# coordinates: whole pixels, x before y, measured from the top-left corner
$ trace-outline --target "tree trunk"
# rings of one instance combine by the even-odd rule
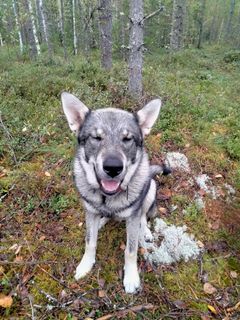
[[[23,40],[21,31],[19,21],[17,7],[16,0],[13,0],[12,2],[14,15],[15,19],[16,26],[19,40],[20,53],[22,54],[23,52]]]
[[[2,47],[4,45],[3,42],[2,34],[0,32],[0,46]]]
[[[120,48],[121,56],[125,61],[126,59],[126,52],[125,33],[126,21],[123,4],[123,0],[117,0],[117,17],[119,25],[119,44]]]
[[[77,55],[78,48],[77,47],[77,41],[76,24],[76,0],[72,0],[72,16],[73,32],[73,41],[74,55]]]
[[[229,16],[226,29],[225,38],[227,41],[232,35],[231,36],[232,29],[232,19],[234,14],[235,4],[235,0],[231,0],[230,7]]]
[[[198,21],[199,27],[199,31],[197,47],[199,50],[201,47],[202,41],[203,29],[203,25],[204,15],[206,2],[207,1],[203,0],[201,2],[200,12]]]
[[[29,13],[30,13],[32,28],[33,32],[34,40],[36,47],[37,51],[37,55],[40,55],[41,51],[40,53],[40,47],[37,35],[37,31],[35,23],[34,15],[32,5],[31,0],[28,0]]]
[[[63,47],[64,53],[64,57],[66,61],[67,59],[67,53],[65,39],[65,33],[64,28],[65,30],[64,23],[64,9],[63,0],[58,0],[59,17],[59,21],[60,35],[60,40]]]
[[[129,76],[128,87],[130,95],[136,98],[141,98],[142,94],[142,71],[143,57],[142,53],[143,45],[143,0],[131,0],[130,5],[130,19],[131,27],[130,31],[129,54]]]
[[[101,55],[101,63],[102,67],[106,70],[110,70],[112,66],[112,7],[111,0],[100,0],[99,7],[99,13],[100,11],[99,18],[100,39]]]
[[[53,50],[50,38],[50,36],[48,24],[47,18],[43,2],[43,0],[37,0],[39,4],[39,9],[42,23],[44,38],[47,45],[49,57],[52,57]]]
[[[40,48],[37,36],[36,28],[34,19],[32,7],[31,0],[24,0],[24,6],[26,11],[28,15],[25,25],[26,27],[26,37],[28,42],[30,46],[30,52],[31,58],[35,58],[36,56],[40,54]]]
[[[181,49],[183,45],[183,41],[184,23],[185,13],[186,9],[185,4],[185,0],[174,0],[173,4],[172,23],[171,33],[170,42],[170,48],[172,51],[176,51]]]

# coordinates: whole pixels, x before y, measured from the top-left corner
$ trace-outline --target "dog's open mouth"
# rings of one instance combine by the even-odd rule
[[[107,180],[101,180],[100,183],[101,181],[101,185],[103,192],[104,190],[104,193],[111,195],[116,193],[120,191],[121,189],[120,187],[121,181]]]

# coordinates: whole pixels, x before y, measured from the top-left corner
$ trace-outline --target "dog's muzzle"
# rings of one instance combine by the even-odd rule
[[[103,190],[106,194],[114,194],[120,191],[120,187],[121,181],[117,179],[122,172],[124,167],[123,164],[122,160],[115,156],[108,156],[103,162],[103,171],[104,171],[106,175],[106,179],[101,179],[101,186]]]

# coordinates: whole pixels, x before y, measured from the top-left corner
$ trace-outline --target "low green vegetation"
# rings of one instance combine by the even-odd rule
[[[75,146],[75,137],[70,133],[60,105],[60,93],[64,90],[74,93],[89,107],[94,108],[107,106],[135,110],[141,106],[127,96],[127,65],[121,61],[115,62],[112,72],[108,73],[100,69],[96,51],[90,61],[78,55],[67,62],[57,56],[50,62],[43,56],[39,61],[16,60],[14,50],[0,54],[0,108],[1,112],[0,133],[0,224],[2,228],[0,256],[0,291],[5,295],[12,293],[14,302],[10,308],[0,309],[0,317],[26,319],[31,313],[30,296],[35,306],[36,319],[82,319],[89,317],[94,319],[117,312],[111,319],[116,319],[121,309],[126,309],[133,305],[153,304],[155,308],[139,313],[135,319],[222,319],[226,314],[227,307],[235,306],[239,300],[240,271],[239,264],[239,191],[230,203],[211,204],[204,210],[200,210],[194,205],[191,190],[179,189],[178,193],[170,195],[167,200],[158,202],[159,207],[166,207],[168,213],[164,217],[168,222],[180,225],[186,224],[190,233],[203,243],[206,252],[198,260],[171,266],[150,267],[140,254],[139,264],[144,285],[142,292],[134,297],[124,294],[122,286],[123,246],[125,231],[123,223],[110,222],[99,235],[98,260],[93,272],[76,284],[73,275],[84,249],[84,224],[83,211],[72,177],[72,162]],[[210,47],[203,50],[187,49],[173,55],[163,50],[145,56],[144,79],[145,92],[141,105],[157,95],[163,99],[163,106],[160,117],[151,135],[145,143],[152,159],[160,159],[165,151],[180,151],[187,155],[194,173],[206,173],[212,177],[220,174],[224,182],[231,184],[237,191],[240,187],[240,98],[239,91],[240,75],[239,52],[226,48]],[[182,179],[174,175],[162,179],[161,187],[170,189]],[[209,282],[218,290],[214,296],[203,291],[203,282]],[[125,319],[132,319],[133,315],[128,312],[124,314]],[[179,206],[174,212],[170,210],[172,204]],[[219,226],[214,228],[214,219],[219,219]],[[212,306],[217,313],[211,312],[208,305]],[[239,317],[235,311],[233,319]],[[205,274],[209,279],[202,281]],[[64,305],[68,300],[73,303]]]

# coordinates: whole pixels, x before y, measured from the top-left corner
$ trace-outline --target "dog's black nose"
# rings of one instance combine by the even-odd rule
[[[122,161],[118,158],[113,156],[111,156],[104,160],[103,165],[103,169],[109,176],[113,178],[117,176],[121,173],[123,169],[123,165]]]

